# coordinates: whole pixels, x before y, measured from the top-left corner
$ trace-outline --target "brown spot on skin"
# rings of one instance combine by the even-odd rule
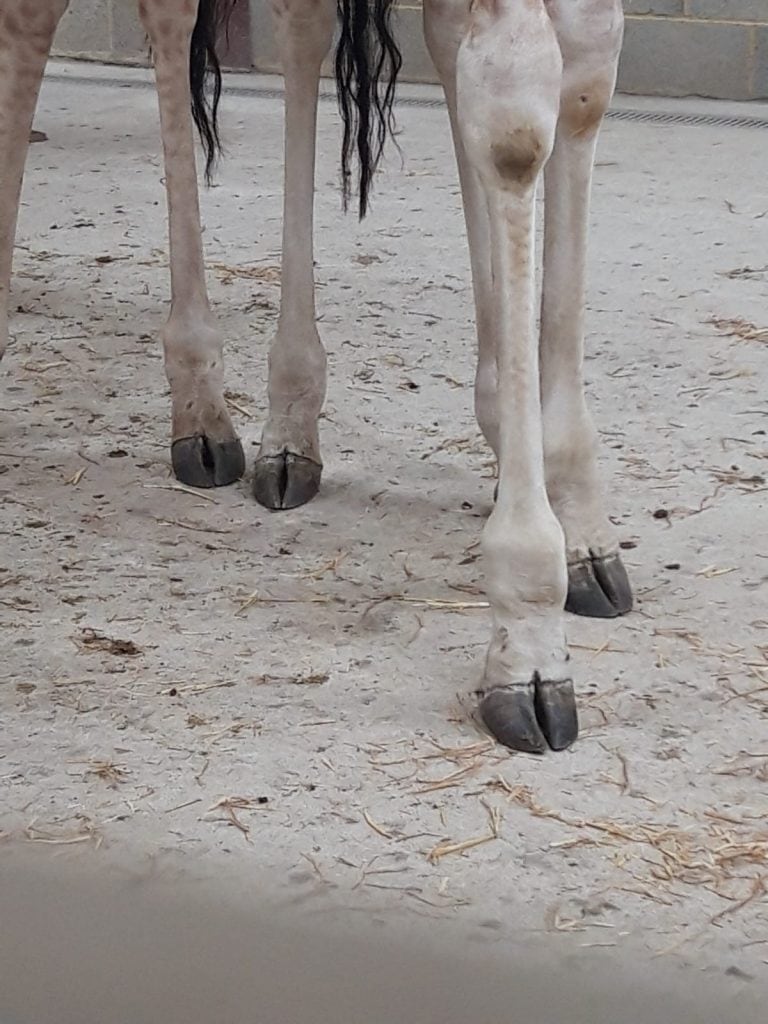
[[[497,171],[503,180],[512,183],[526,184],[534,180],[544,160],[545,147],[536,130],[529,125],[510,130],[505,137],[491,144],[492,158]]]
[[[588,83],[580,82],[581,88],[564,93],[561,101],[560,124],[568,135],[589,138],[597,133],[610,101],[613,83],[601,76]]]

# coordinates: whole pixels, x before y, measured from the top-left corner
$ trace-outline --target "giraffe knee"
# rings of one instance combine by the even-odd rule
[[[613,90],[613,74],[600,73],[569,85],[563,91],[560,109],[560,125],[569,136],[589,138],[595,135],[608,108]]]
[[[500,138],[495,139],[490,146],[492,163],[499,177],[503,183],[526,185],[532,183],[537,176],[550,151],[550,146],[540,130],[528,123],[508,129]]]
[[[467,155],[485,181],[494,188],[527,189],[534,184],[552,148],[562,85],[562,60],[556,37],[543,5],[521,4],[514,0],[475,0],[457,57],[456,78],[458,121]]]
[[[192,33],[198,18],[198,0],[139,0],[138,8],[140,19],[152,41],[162,42],[166,46],[173,43],[185,45]]]

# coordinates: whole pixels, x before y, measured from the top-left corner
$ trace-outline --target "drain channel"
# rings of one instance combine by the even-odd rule
[[[612,121],[687,126],[708,126],[734,128],[768,129],[768,118],[727,115],[680,113],[626,109],[610,109],[606,117]],[[98,85],[122,88],[154,88],[154,83],[149,80],[87,77],[81,76],[58,75],[54,73],[49,76],[63,83],[79,85]],[[240,97],[254,96],[261,99],[283,100],[283,89],[239,85],[228,82],[225,90],[227,94]],[[445,106],[444,99],[437,97],[400,96],[396,102],[397,106],[423,108],[441,108]],[[323,102],[336,103],[335,92],[322,91],[319,98]]]

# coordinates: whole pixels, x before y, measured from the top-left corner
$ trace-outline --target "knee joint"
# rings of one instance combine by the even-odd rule
[[[495,170],[504,183],[524,185],[530,184],[535,180],[549,153],[550,148],[543,137],[543,133],[531,125],[523,125],[507,130],[502,136],[491,143],[491,156]]]
[[[173,0],[169,3],[165,0],[139,0],[138,8],[140,18],[153,44],[170,49],[176,46],[186,46],[194,30],[198,16],[198,0]]]
[[[595,135],[599,128],[609,104],[613,90],[613,76],[601,73],[566,87],[563,92],[560,110],[560,124],[569,136],[589,138]]]

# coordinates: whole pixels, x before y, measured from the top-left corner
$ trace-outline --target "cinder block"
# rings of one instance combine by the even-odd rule
[[[768,99],[768,26],[755,29],[756,37],[755,68],[754,73],[753,87],[754,99]]]
[[[624,0],[624,10],[627,15],[654,15],[681,16],[685,14],[684,0]]]
[[[692,95],[731,99],[768,98],[768,0],[624,0],[627,19],[624,51],[620,65],[619,90],[632,93],[681,96]],[[57,33],[53,51],[62,55],[85,54],[95,58],[146,60],[147,46],[133,0],[74,0]],[[436,82],[436,75],[423,39],[421,0],[407,0],[396,12],[397,36],[404,56],[403,81]],[[253,65],[260,71],[281,71],[269,7],[263,0],[250,0],[250,35]],[[238,23],[237,53],[230,53],[230,60],[243,67],[248,65],[247,18]],[[332,56],[324,65],[325,75],[333,74]]]
[[[692,95],[740,100],[754,98],[752,37],[755,30],[750,26],[703,21],[698,22],[657,18],[631,18],[627,19],[624,48],[620,65],[618,89],[622,92],[676,96]]]
[[[397,9],[394,19],[395,32],[403,57],[403,67],[400,78],[404,82],[436,83],[437,77],[423,37],[421,8],[414,5]],[[276,45],[270,11],[266,5],[259,3],[251,10],[251,34],[253,42],[253,67],[263,73],[278,72],[282,70]],[[331,78],[334,73],[334,48],[323,66],[323,74]]]
[[[768,23],[768,0],[688,0],[687,13],[692,17],[706,19],[715,19],[727,21],[751,21]]]
[[[273,19],[268,4],[259,2],[252,4],[251,17],[252,61],[254,67],[261,72],[268,73],[282,71],[273,29]]]
[[[138,15],[137,4],[126,0],[112,0],[112,51],[117,56],[148,57],[149,45]]]
[[[396,35],[403,57],[403,65],[402,80],[407,82],[434,83],[438,81],[438,77],[425,43],[423,29],[423,13],[420,5],[398,8],[395,20]]]
[[[54,51],[59,53],[78,54],[108,54],[111,50],[111,14],[109,5],[102,0],[76,0],[70,6],[60,23],[54,42]]]

